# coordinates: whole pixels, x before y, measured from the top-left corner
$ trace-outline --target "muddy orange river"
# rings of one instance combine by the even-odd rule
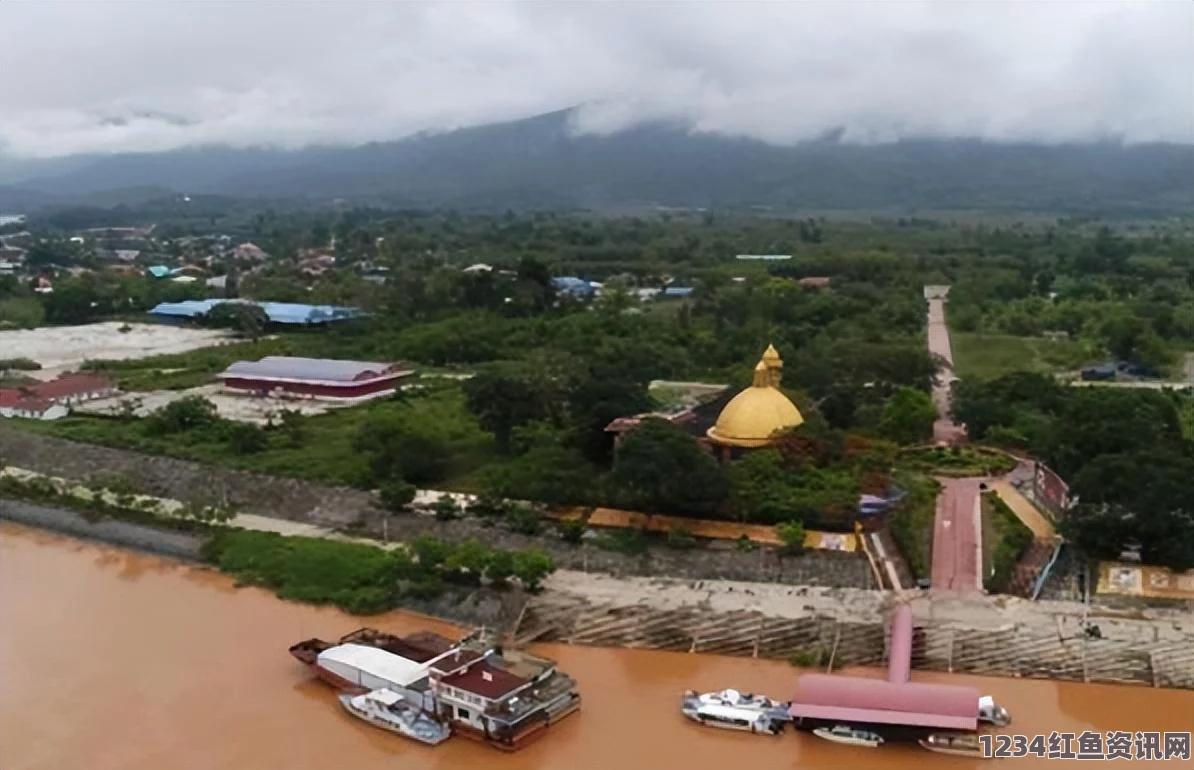
[[[261,590],[235,587],[224,575],[158,558],[85,543],[0,524],[0,767],[4,770],[384,770],[484,768],[488,770],[673,770],[737,768],[893,768],[1035,767],[1056,762],[1033,758],[984,761],[933,754],[905,745],[870,750],[831,744],[804,733],[763,736],[717,730],[686,722],[678,712],[678,697],[685,688],[708,690],[733,687],[789,698],[797,671],[785,663],[687,654],[544,645],[537,650],[555,659],[580,682],[584,708],[519,753],[505,754],[460,738],[431,749],[363,724],[342,711],[332,692],[286,653],[290,643],[309,636],[336,637],[364,624],[335,610],[284,602]],[[969,682],[1007,705],[1014,718],[1010,732],[1109,730],[1190,730],[1194,717],[1194,692],[916,674],[915,680]],[[368,619],[368,624],[398,633],[436,626],[423,618],[396,613]]]

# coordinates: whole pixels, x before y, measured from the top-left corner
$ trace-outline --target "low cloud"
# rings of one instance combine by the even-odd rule
[[[17,157],[49,157],[84,152],[152,151],[207,144],[296,146],[365,142],[509,119],[580,105],[573,124],[581,132],[611,132],[648,120],[680,121],[694,129],[790,143],[839,130],[848,141],[883,141],[906,136],[972,136],[1012,140],[1121,139],[1127,141],[1194,141],[1194,4],[1173,0],[1106,2],[781,2],[433,3],[311,2],[284,4],[248,0],[231,3],[161,1],[129,3],[0,3],[0,152]]]

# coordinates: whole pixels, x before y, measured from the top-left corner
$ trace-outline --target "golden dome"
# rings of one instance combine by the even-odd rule
[[[705,433],[709,439],[719,444],[749,448],[760,447],[769,444],[777,432],[797,427],[804,422],[802,415],[790,399],[772,384],[772,368],[767,365],[766,357],[756,365],[752,385],[739,393],[725,405],[714,426]]]

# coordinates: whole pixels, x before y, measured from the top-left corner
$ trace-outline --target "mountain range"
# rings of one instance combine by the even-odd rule
[[[342,199],[406,207],[600,209],[647,207],[767,207],[777,210],[1008,210],[1065,213],[1165,214],[1194,211],[1194,145],[1098,142],[1055,145],[924,139],[872,145],[843,144],[832,137],[785,147],[748,139],[693,132],[679,125],[649,124],[608,135],[575,133],[569,110],[522,120],[352,147],[317,146],[298,150],[205,147],[157,153],[70,157],[36,162],[0,158],[0,212],[62,206],[131,204],[165,194],[208,194],[251,198],[323,200]]]

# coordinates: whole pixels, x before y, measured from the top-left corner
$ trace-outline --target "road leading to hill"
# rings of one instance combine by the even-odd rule
[[[942,489],[938,497],[933,537],[931,573],[931,586],[933,590],[973,593],[982,591],[981,518],[979,495],[981,479],[976,478],[941,479]],[[929,352],[941,363],[933,388],[933,400],[939,415],[934,424],[934,439],[939,442],[955,443],[965,438],[965,429],[954,422],[951,415],[952,385],[955,380],[951,343],[945,315],[945,304],[950,286],[924,286],[924,296],[928,302],[927,339]]]

